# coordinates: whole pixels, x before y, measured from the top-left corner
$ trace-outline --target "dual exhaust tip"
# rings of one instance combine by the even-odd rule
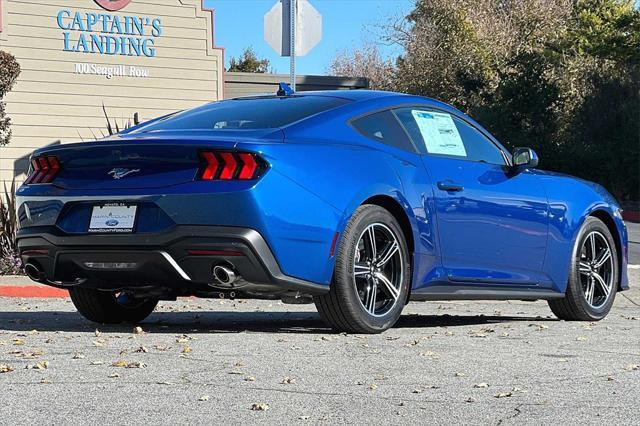
[[[24,268],[27,275],[30,279],[36,282],[40,282],[41,283],[46,281],[46,277],[44,272],[36,265],[32,263],[27,263]]]
[[[233,269],[233,268],[227,265],[221,264],[213,267],[213,271],[212,269],[214,280],[221,285],[229,286],[233,284],[233,283],[237,281],[238,277],[237,273]]]

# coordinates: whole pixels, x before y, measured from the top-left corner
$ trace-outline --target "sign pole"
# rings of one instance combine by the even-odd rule
[[[290,86],[295,93],[296,89],[296,23],[296,16],[297,12],[296,7],[297,0],[289,0],[290,6]]]

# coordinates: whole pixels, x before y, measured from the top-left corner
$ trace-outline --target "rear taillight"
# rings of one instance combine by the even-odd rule
[[[251,180],[258,179],[264,172],[267,168],[267,164],[261,157],[254,153],[226,151],[200,151],[199,155],[201,163],[197,178],[200,180]]]
[[[56,156],[48,155],[43,155],[41,156],[33,157],[31,160],[31,173],[25,181],[24,184],[40,184],[52,182],[55,178],[60,170],[60,162]]]

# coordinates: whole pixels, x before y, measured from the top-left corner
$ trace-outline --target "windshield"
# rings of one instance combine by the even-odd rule
[[[265,129],[282,127],[318,113],[343,105],[351,101],[346,99],[320,96],[291,96],[289,97],[270,97],[235,99],[217,102],[174,114],[163,119],[139,127],[133,132],[150,132],[162,130],[200,130],[223,129]]]

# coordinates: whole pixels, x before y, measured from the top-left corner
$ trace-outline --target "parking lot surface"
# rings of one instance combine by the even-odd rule
[[[237,424],[259,422],[270,424],[400,423],[565,424],[640,424],[640,271],[631,271],[633,291],[618,295],[614,309],[606,320],[596,323],[565,322],[554,319],[545,302],[434,302],[409,304],[396,328],[376,336],[335,334],[322,324],[312,305],[294,306],[274,302],[184,299],[165,303],[137,330],[130,326],[96,326],[79,317],[68,299],[32,299],[0,298],[0,423],[46,424],[213,423]]]

